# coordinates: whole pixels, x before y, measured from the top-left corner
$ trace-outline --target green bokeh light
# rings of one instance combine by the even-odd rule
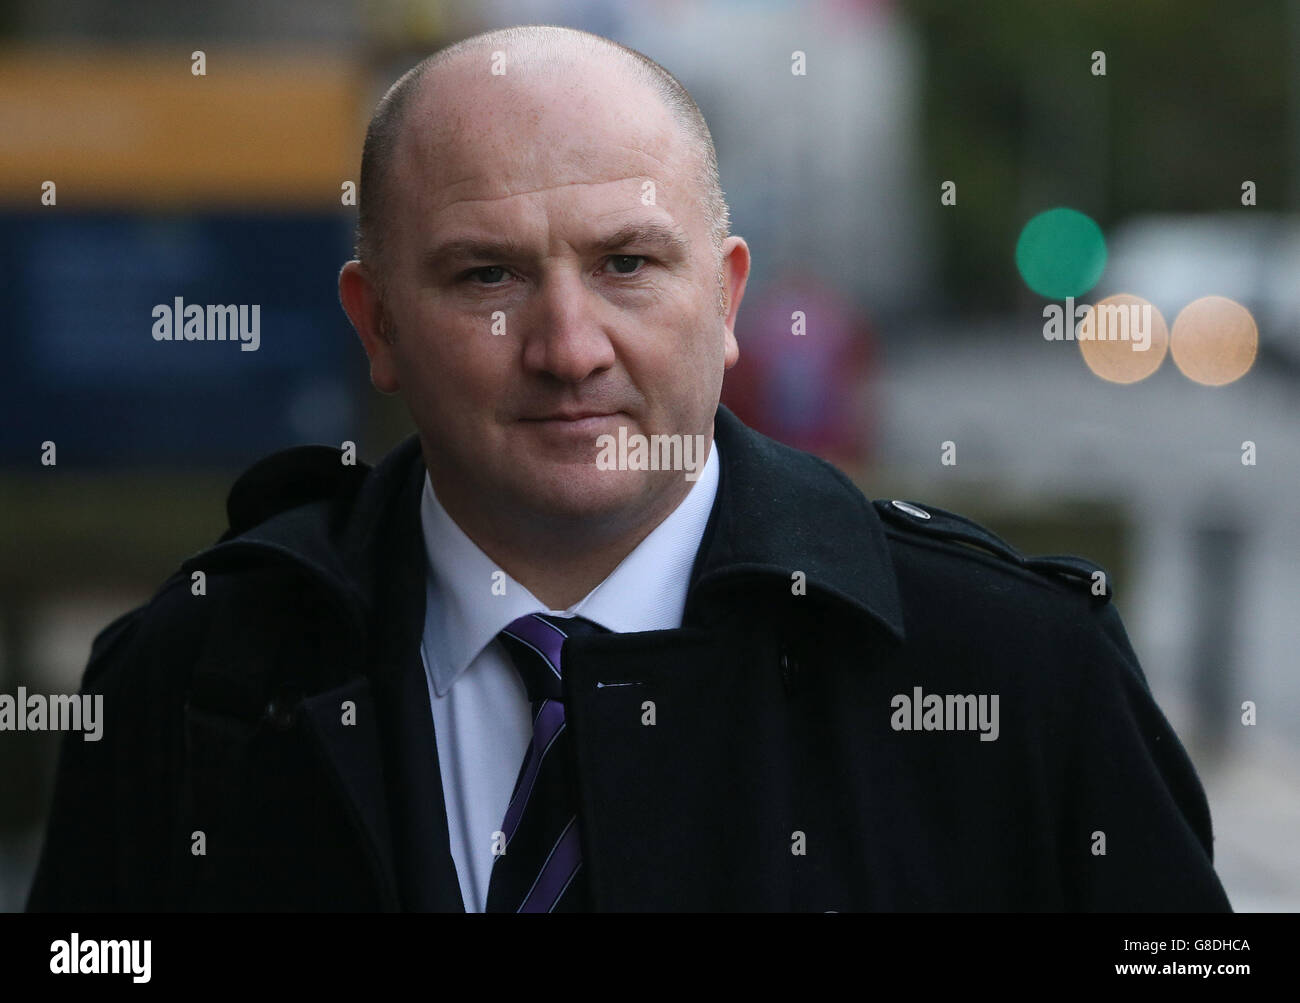
[[[1039,213],[1026,223],[1016,244],[1015,259],[1020,275],[1028,287],[1040,295],[1050,299],[1062,299],[1068,296],[1080,296],[1092,289],[1101,277],[1107,261],[1107,250],[1104,236],[1098,224],[1085,214],[1069,208],[1061,207]]]

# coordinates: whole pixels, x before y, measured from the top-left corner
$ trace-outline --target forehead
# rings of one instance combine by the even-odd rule
[[[534,202],[603,211],[643,207],[647,181],[653,182],[653,205],[689,227],[694,186],[694,157],[673,117],[654,90],[605,57],[569,57],[556,64],[507,66],[505,75],[493,74],[489,54],[465,56],[430,71],[411,101],[393,162],[391,195],[396,219],[417,219],[422,227],[458,220],[488,219],[515,208],[521,195],[532,195]]]

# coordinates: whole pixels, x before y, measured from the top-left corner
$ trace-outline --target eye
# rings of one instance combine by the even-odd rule
[[[493,273],[500,272],[504,274],[505,270],[504,266],[484,266],[470,270],[461,277],[465,280],[469,280],[476,276],[489,272]],[[473,283],[483,285],[492,285],[501,284],[498,282],[490,282],[485,282]]]
[[[613,255],[607,260],[612,263],[616,263],[616,271],[619,274],[630,275],[637,274],[635,267],[635,263],[648,260],[645,256],[633,255]],[[617,266],[631,263],[632,267],[626,270],[622,269]]]

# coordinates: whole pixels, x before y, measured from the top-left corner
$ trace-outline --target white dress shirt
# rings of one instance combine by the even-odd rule
[[[616,633],[671,629],[681,627],[689,577],[715,500],[718,482],[718,449],[714,443],[701,474],[679,505],[588,595],[567,610],[550,610],[488,557],[449,516],[439,502],[426,473],[420,516],[428,561],[426,616],[421,651],[428,682],[451,850],[467,912],[484,912],[493,860],[492,837],[501,827],[514,785],[532,735],[531,708],[522,680],[496,635],[514,619],[533,612],[583,616]],[[491,587],[498,572],[505,582],[504,596]]]

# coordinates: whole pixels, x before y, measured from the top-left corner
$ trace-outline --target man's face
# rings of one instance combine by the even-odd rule
[[[385,231],[384,300],[393,342],[366,338],[373,380],[382,391],[401,390],[419,430],[434,487],[448,508],[561,524],[630,525],[690,488],[682,472],[612,471],[596,467],[597,438],[604,433],[704,435],[709,443],[724,370],[737,360],[733,323],[750,261],[743,240],[729,237],[720,263],[709,238],[695,162],[666,110],[648,89],[580,62],[551,80],[521,72],[492,77],[486,57],[440,67],[433,100],[427,89],[412,102],[392,166]],[[727,316],[719,311],[720,271],[730,295]]]

